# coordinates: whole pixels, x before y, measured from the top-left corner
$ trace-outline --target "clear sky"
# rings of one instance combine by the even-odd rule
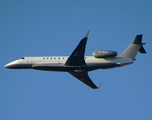
[[[152,65],[151,61],[152,57],[152,0],[129,0],[125,1],[119,0],[114,1],[110,0],[61,0],[0,0],[0,53],[1,57],[0,68],[0,120],[74,120],[82,119],[89,120],[99,119],[104,120],[152,120]],[[102,81],[102,85],[99,90],[94,90],[79,81],[68,73],[31,70],[14,70],[4,68],[4,65],[10,62],[25,56],[67,56],[71,54],[81,39],[84,37],[88,30],[91,30],[87,43],[85,55],[91,56],[94,50],[114,50],[120,53],[131,43],[137,34],[143,34],[143,42],[148,43],[144,46],[148,54],[142,54],[138,53],[134,64],[120,68],[117,68],[105,70],[97,70],[88,73],[90,77],[97,86]]]

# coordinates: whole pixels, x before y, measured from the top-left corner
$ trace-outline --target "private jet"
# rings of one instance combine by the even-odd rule
[[[101,85],[103,83],[101,83],[97,86],[94,84],[88,75],[88,72],[91,71],[99,69],[108,69],[118,67],[120,67],[132,64],[134,62],[138,51],[141,53],[146,53],[146,52],[143,46],[146,43],[142,43],[142,34],[136,35],[136,36],[132,43],[127,47],[125,51],[118,55],[116,51],[104,50],[98,50],[93,52],[93,56],[85,56],[85,51],[86,43],[90,32],[89,30],[83,39],[81,39],[81,40],[70,56],[60,56],[56,57],[52,56],[36,57],[24,57],[15,61],[11,62],[4,66],[5,68],[16,69],[32,69],[50,71],[54,71],[67,72],[74,76],[76,78],[90,87],[94,89],[98,89]]]

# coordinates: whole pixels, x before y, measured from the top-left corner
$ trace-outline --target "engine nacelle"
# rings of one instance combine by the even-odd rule
[[[97,50],[99,51],[94,51],[93,56],[96,58],[106,58],[113,57],[117,56],[117,52],[113,51],[103,50]]]

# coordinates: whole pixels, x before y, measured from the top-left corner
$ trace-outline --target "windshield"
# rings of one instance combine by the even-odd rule
[[[25,59],[23,56],[21,59]]]

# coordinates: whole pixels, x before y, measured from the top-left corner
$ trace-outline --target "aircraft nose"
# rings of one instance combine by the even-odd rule
[[[13,68],[14,66],[14,64],[10,63],[8,64],[7,64],[3,67],[8,68]]]
[[[11,62],[5,65],[5,66],[3,67],[12,69],[17,68],[15,67],[19,64],[17,60],[12,62]]]
[[[11,67],[7,64],[3,67],[7,68]]]

